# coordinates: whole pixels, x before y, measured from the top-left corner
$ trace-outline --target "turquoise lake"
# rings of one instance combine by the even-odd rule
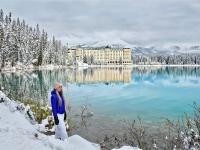
[[[116,80],[109,81],[110,78],[106,80],[102,79],[104,81],[92,81],[96,79],[91,77],[91,80],[82,78],[83,82],[82,84],[78,79],[74,79],[74,82],[68,84],[68,93],[71,98],[74,105],[80,105],[85,103],[91,105],[91,108],[95,113],[104,115],[116,119],[126,119],[131,120],[137,118],[138,115],[143,119],[148,122],[156,122],[166,118],[173,119],[180,119],[184,114],[184,112],[191,114],[193,110],[192,107],[193,102],[200,103],[200,68],[172,67],[157,68],[151,67],[144,68],[139,68],[114,69],[110,69],[109,72],[114,72],[116,73],[111,73]],[[97,69],[96,72],[101,72],[101,69]],[[93,75],[99,74],[94,71]],[[122,78],[119,77],[121,72]]]
[[[162,121],[166,118],[175,120],[182,117],[185,112],[192,115],[193,110],[192,107],[193,102],[200,103],[200,67],[144,67],[122,68],[85,68],[48,70],[34,71],[24,73],[0,73],[0,87],[7,91],[8,96],[17,99],[30,99],[41,102],[49,106],[49,93],[52,89],[55,82],[62,82],[64,89],[64,94],[67,101],[72,107],[75,112],[83,105],[87,105],[94,114],[93,118],[98,121],[99,126],[102,122],[101,118],[116,120],[123,120],[121,119],[134,120],[139,116],[147,123],[156,123]]]

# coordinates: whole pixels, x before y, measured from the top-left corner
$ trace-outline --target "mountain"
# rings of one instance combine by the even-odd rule
[[[91,47],[96,48],[109,46],[113,48],[132,48],[133,51],[132,51],[134,55],[142,55],[146,56],[161,55],[173,55],[190,54],[200,54],[200,45],[194,45],[190,46],[180,45],[170,45],[161,47],[155,46],[139,46],[131,44],[120,39],[118,40],[106,40],[93,42],[91,43],[83,44],[75,46],[76,47],[82,47],[86,48],[87,47]]]
[[[105,40],[93,42],[92,43],[82,44],[74,46],[72,47],[90,47],[97,48],[104,47],[108,46],[114,48],[122,48],[126,47],[127,48],[131,48],[135,46],[136,45],[132,45],[124,41],[119,39],[120,40]]]
[[[156,48],[157,47],[133,47],[132,49],[132,53],[135,55],[139,55],[148,56],[154,55],[160,53]]]
[[[91,45],[91,47],[100,47],[109,46],[115,48],[121,47],[119,48],[127,47],[131,47],[131,48],[134,46],[122,40],[113,40],[111,41],[101,41],[94,43],[96,44]]]
[[[162,48],[154,47],[155,46],[149,47],[135,47],[131,48],[133,49],[133,54],[138,55],[150,56],[155,55],[175,55],[192,54],[200,54],[200,46],[187,46],[189,47],[184,46],[172,45],[174,46],[170,46]]]

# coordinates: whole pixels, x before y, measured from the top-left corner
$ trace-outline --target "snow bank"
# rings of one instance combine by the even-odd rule
[[[119,149],[112,149],[115,150],[142,150],[136,147],[124,146]]]
[[[0,101],[1,99],[0,108],[0,141],[1,149],[4,150],[27,150],[25,149],[33,150],[37,149],[44,150],[54,149],[65,150],[99,150],[100,148],[98,144],[96,144],[89,142],[81,137],[77,135],[74,135],[68,138],[67,140],[63,141],[57,139],[56,140],[54,136],[47,136],[37,131],[34,127],[24,116],[25,108],[24,111],[18,111],[18,104],[15,102],[9,99],[0,91]]]
[[[97,144],[92,143],[83,138],[78,135],[74,135],[68,138],[67,140],[63,141],[56,139],[55,139],[54,135],[52,136],[47,136],[41,133],[37,130],[36,129],[37,125],[32,125],[31,122],[32,124],[34,120],[30,120],[31,117],[32,119],[32,113],[29,106],[25,107],[22,103],[18,103],[15,101],[9,99],[4,93],[0,91],[0,142],[1,150],[27,150],[25,149],[33,150],[37,149],[42,150],[56,149],[57,150],[100,150],[100,146]],[[140,150],[140,149],[127,146],[125,146],[119,149],[112,149],[115,150]],[[26,119],[29,118],[29,121]],[[27,117],[27,113],[29,113],[28,115]]]
[[[4,72],[20,72],[25,71],[23,72],[28,72],[36,70],[51,70],[58,69],[67,68],[67,66],[61,65],[51,65],[53,64],[45,65],[38,66],[31,64],[26,66],[20,63],[16,63],[16,65],[12,67],[13,66],[8,65],[3,68],[1,68],[1,71]]]
[[[50,65],[45,65],[39,66],[39,68],[37,69],[42,70],[51,70],[58,69],[67,68],[67,66],[60,65],[56,65],[48,64]]]

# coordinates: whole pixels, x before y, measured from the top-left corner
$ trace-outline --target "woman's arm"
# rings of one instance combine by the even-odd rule
[[[57,117],[57,108],[56,110],[57,106],[57,101],[56,97],[52,95],[51,98],[51,102],[53,115],[55,117]]]
[[[54,118],[55,124],[58,125],[59,123],[58,117],[57,114],[57,109],[56,111],[57,105],[57,100],[55,96],[51,96],[51,100],[52,110]]]

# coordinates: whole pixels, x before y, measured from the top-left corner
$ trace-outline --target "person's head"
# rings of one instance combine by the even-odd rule
[[[61,95],[62,95],[62,84],[60,83],[55,83],[54,89]]]

